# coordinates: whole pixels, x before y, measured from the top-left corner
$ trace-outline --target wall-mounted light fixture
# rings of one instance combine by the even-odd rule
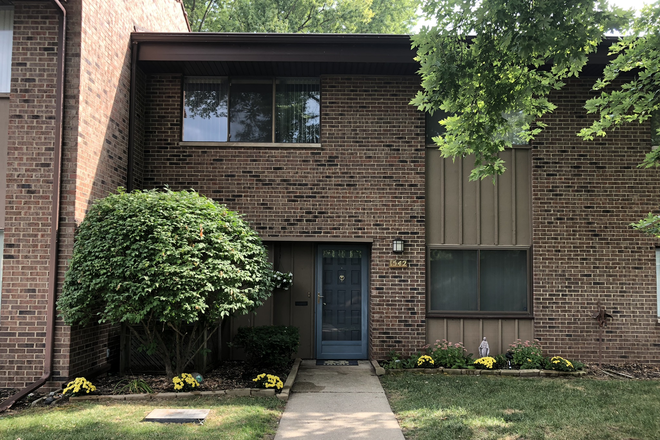
[[[404,252],[404,241],[400,239],[394,239],[393,242],[393,252],[399,254]]]

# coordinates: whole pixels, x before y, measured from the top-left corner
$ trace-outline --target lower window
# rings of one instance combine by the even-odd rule
[[[430,311],[447,312],[528,312],[528,249],[504,249],[500,250],[484,249],[460,250],[430,249]]]

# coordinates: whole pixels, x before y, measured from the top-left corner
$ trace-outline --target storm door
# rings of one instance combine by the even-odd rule
[[[319,245],[316,266],[316,359],[367,359],[367,296],[369,255],[367,245]]]

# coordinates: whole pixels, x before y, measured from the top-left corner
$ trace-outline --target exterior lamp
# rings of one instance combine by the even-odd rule
[[[394,239],[393,242],[393,252],[399,254],[404,252],[404,241],[400,239]]]

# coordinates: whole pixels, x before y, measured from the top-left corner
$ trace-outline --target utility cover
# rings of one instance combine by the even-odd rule
[[[210,411],[209,409],[154,409],[145,417],[144,421],[148,422],[171,423],[196,423],[203,424]]]

